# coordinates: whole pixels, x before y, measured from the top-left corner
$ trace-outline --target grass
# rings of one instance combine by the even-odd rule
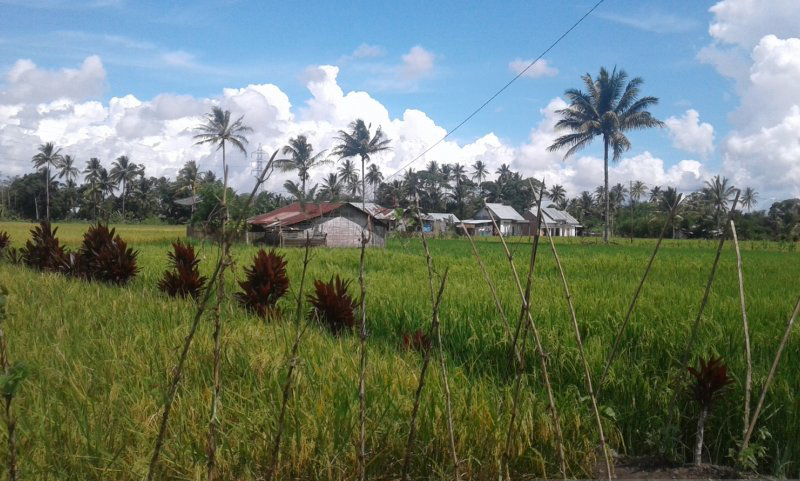
[[[16,398],[21,479],[143,479],[157,428],[163,394],[194,310],[192,301],[169,299],[155,287],[166,265],[170,241],[183,233],[182,226],[118,226],[118,231],[139,253],[141,274],[125,289],[86,283],[0,263],[0,282],[11,290],[7,330],[12,358],[26,362],[33,371]],[[619,452],[645,454],[658,451],[658,435],[670,409],[680,410],[680,435],[669,448],[689,460],[694,422],[688,395],[679,396],[679,406],[670,406],[676,374],[688,382],[685,367],[676,366],[701,298],[714,253],[712,241],[669,241],[661,249],[622,344],[622,349],[598,401],[610,445]],[[475,480],[495,477],[504,445],[514,377],[508,364],[510,345],[466,240],[430,240],[436,271],[450,270],[440,312],[461,470]],[[369,476],[381,479],[398,475],[422,356],[401,348],[403,334],[428,327],[431,309],[424,254],[419,239],[392,239],[386,249],[367,251],[368,319],[371,336],[367,384]],[[294,284],[290,284],[290,295],[279,302],[287,320],[265,323],[231,301],[224,305],[221,434],[218,456],[223,479],[253,479],[269,462],[269,450],[280,403],[287,354],[293,340]],[[300,349],[300,359],[286,421],[279,472],[282,478],[351,479],[356,470],[358,335],[333,337],[321,327],[308,330]],[[654,241],[620,239],[610,246],[571,238],[557,243],[574,298],[588,359],[596,379],[652,248]],[[597,461],[597,435],[556,266],[550,250],[541,248],[531,303],[546,346],[572,476],[587,476]],[[706,429],[706,458],[723,464],[741,436],[744,360],[734,253],[726,246],[694,355],[722,355],[736,382],[716,407]],[[800,258],[792,245],[757,242],[742,245],[753,349],[754,393],[759,393],[796,295]],[[204,479],[206,428],[211,391],[212,325],[210,317],[199,328],[174,408],[162,465],[164,479]],[[762,435],[755,441],[766,450],[759,467],[765,473],[791,477],[800,476],[800,373],[800,341],[795,335],[790,341],[761,419]],[[546,398],[536,362],[529,362],[510,468],[516,475],[557,476],[555,434],[546,412]],[[432,363],[419,413],[413,472],[416,477],[446,478],[451,470],[439,363]],[[481,239],[477,245],[495,282],[509,318],[516,322],[520,304],[501,246],[493,239]],[[308,268],[307,292],[315,279],[358,278],[358,250],[316,249]],[[257,249],[236,245],[228,292],[233,292]],[[76,247],[86,226],[63,224],[58,233],[63,242]],[[202,272],[208,276],[218,253],[211,244],[198,244]],[[303,250],[286,249],[290,281],[299,281]],[[517,268],[524,273],[530,247],[523,238],[511,242]],[[27,235],[28,224],[0,223],[18,247]]]

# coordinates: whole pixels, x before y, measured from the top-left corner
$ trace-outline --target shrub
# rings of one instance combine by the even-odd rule
[[[423,353],[431,349],[432,343],[428,335],[421,330],[417,330],[411,334],[407,333],[403,335],[403,346],[405,349],[412,350]]]
[[[701,409],[698,418],[693,460],[695,464],[700,464],[702,460],[702,452],[705,424],[710,412],[713,402],[720,394],[725,387],[734,381],[727,375],[727,367],[721,358],[711,357],[708,362],[700,357],[698,370],[692,367],[687,368],[695,381],[692,387],[693,400],[698,403]]]
[[[128,247],[126,243],[119,235],[115,235],[115,229],[109,229],[107,225],[99,223],[90,227],[85,234],[80,249],[64,263],[64,270],[71,274],[81,277],[88,280],[99,281],[120,285],[126,284],[138,273],[137,258],[138,252]]]
[[[355,324],[355,309],[358,303],[348,294],[348,287],[351,281],[344,281],[337,275],[328,282],[318,280],[314,281],[314,293],[307,296],[312,306],[309,316],[315,318],[329,329],[335,336],[343,331],[352,329]]]
[[[253,259],[253,264],[248,268],[244,268],[246,279],[238,283],[243,290],[235,294],[236,299],[247,309],[255,312],[261,317],[265,319],[275,314],[275,307],[279,299],[288,291],[289,281],[285,268],[287,263],[281,255],[275,253],[274,248],[268,253],[262,248]]]
[[[10,239],[9,234],[5,231],[0,231],[0,257],[4,252],[10,245]]]
[[[40,225],[31,230],[31,237],[20,251],[21,258],[26,266],[43,271],[60,271],[63,267],[66,260],[66,252],[56,236],[58,228],[53,229],[49,222],[43,221]]]
[[[199,272],[199,265],[200,261],[196,257],[194,247],[190,244],[183,244],[179,240],[172,243],[173,248],[173,252],[169,252],[168,256],[172,270],[165,270],[163,277],[158,284],[158,288],[172,297],[183,297],[190,296],[195,299],[199,297],[207,280],[206,276],[201,276]]]

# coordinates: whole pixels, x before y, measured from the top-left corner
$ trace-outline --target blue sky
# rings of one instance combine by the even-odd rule
[[[450,129],[515,74],[509,64],[534,58],[596,2],[580,0],[557,2],[285,2],[203,1],[167,6],[159,2],[33,0],[29,1],[0,1],[0,72],[11,72],[20,59],[30,59],[40,71],[59,72],[66,68],[78,69],[88,56],[99,56],[104,74],[102,90],[95,89],[73,102],[99,101],[105,105],[113,98],[130,94],[143,103],[164,94],[216,101],[225,89],[272,83],[288,97],[296,116],[311,95],[307,84],[317,65],[339,66],[335,82],[344,92],[363,91],[388,110],[389,119],[401,119],[407,109],[419,110],[443,129]],[[722,172],[745,182],[740,166],[724,162],[731,155],[725,144],[731,136],[759,130],[733,121],[747,87],[728,66],[736,63],[721,54],[734,50],[746,67],[761,37],[774,32],[781,41],[796,37],[790,26],[751,25],[745,11],[754,0],[698,1],[637,1],[607,0],[545,57],[548,69],[541,77],[520,79],[452,137],[462,147],[493,132],[502,144],[518,150],[524,144],[537,144],[531,137],[545,115],[540,111],[569,87],[579,87],[582,73],[596,74],[600,66],[617,66],[645,79],[643,93],[661,98],[653,111],[659,119],[682,119],[691,108],[713,129],[713,139],[697,140],[690,149],[676,141],[672,129],[631,134],[633,145],[629,158],[647,153],[663,161],[665,170],[688,158],[702,163],[703,174]],[[759,188],[793,195],[792,187],[764,185]],[[585,156],[602,156],[600,142],[585,150]],[[708,29],[713,24],[733,27],[716,34]],[[778,125],[781,113],[758,128]],[[404,159],[385,163],[388,173]],[[6,90],[12,90],[10,77],[6,74]],[[515,157],[515,164],[525,165],[525,159]],[[576,180],[574,189],[586,187]],[[710,141],[713,147],[696,147]]]

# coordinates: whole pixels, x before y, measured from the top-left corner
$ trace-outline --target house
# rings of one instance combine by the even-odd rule
[[[543,229],[546,224],[549,235],[555,237],[575,237],[582,226],[579,222],[566,211],[559,210],[552,204],[546,207],[542,207]],[[537,218],[538,218],[536,207],[533,207],[524,213],[525,218],[530,222],[533,231],[536,227]],[[541,235],[546,234],[542,228]]]
[[[247,220],[249,242],[264,242],[270,245],[285,246],[304,246],[308,235],[312,245],[332,247],[360,247],[362,230],[370,221],[372,233],[367,247],[384,247],[389,224],[379,206],[367,204],[363,210],[360,202],[329,202],[300,204],[296,202],[286,206],[261,215],[255,216]]]
[[[461,221],[453,214],[447,213],[422,213],[422,232],[426,234],[439,235],[444,235],[453,227]]]
[[[482,220],[468,219],[470,220],[465,220],[459,223],[458,228],[459,235],[463,232],[462,228],[466,230],[470,237],[483,236],[493,236],[493,226],[491,220]]]
[[[496,203],[488,203],[474,215],[474,220],[480,220],[489,221],[491,226],[491,221],[493,218],[497,225],[501,234],[504,236],[525,235],[529,222],[523,217],[512,207],[504,204]],[[497,231],[492,234],[497,235]]]

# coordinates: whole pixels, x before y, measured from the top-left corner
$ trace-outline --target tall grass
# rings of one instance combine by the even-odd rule
[[[171,369],[195,310],[193,301],[167,298],[156,286],[167,264],[166,253],[182,228],[122,226],[117,231],[139,252],[140,274],[125,288],[93,284],[0,263],[0,283],[8,286],[15,300],[5,331],[19,359],[31,367],[30,377],[17,400],[20,479],[143,479]],[[717,243],[665,240],[622,340],[617,359],[609,371],[599,404],[610,447],[631,454],[653,454],[675,388],[666,378],[685,345]],[[462,477],[481,479],[497,476],[496,462],[503,454],[514,381],[514,368],[508,361],[510,342],[467,240],[428,240],[432,257],[450,269],[439,312]],[[424,254],[418,239],[393,239],[386,249],[366,250],[371,301],[366,312],[370,324],[367,445],[371,447],[368,477],[399,476],[419,372],[419,354],[400,348],[402,334],[415,331],[430,320],[431,307]],[[292,401],[286,410],[278,478],[351,479],[356,475],[358,428],[358,336],[332,336],[323,328],[310,326],[304,336],[301,360],[294,373]],[[220,418],[218,479],[255,479],[270,458],[273,433],[263,427],[277,425],[286,377],[286,357],[296,337],[296,326],[287,320],[265,324],[228,299],[223,348],[225,415]],[[624,241],[608,246],[577,240],[554,239],[569,279],[589,367],[598,375],[654,245],[653,241]],[[531,308],[545,344],[571,472],[576,476],[591,474],[597,458],[593,413],[581,393],[585,379],[553,255],[540,251]],[[741,439],[741,413],[745,370],[735,253],[725,246],[694,352],[724,356],[735,381],[709,421],[706,444],[712,462],[723,462]],[[742,242],[751,333],[754,390],[761,390],[796,298],[800,256],[777,243],[754,249]],[[174,406],[160,471],[163,479],[203,479],[206,473],[204,444],[212,382],[212,324],[202,322]],[[788,341],[767,398],[751,443],[763,445],[762,472],[791,477],[800,476],[800,404],[795,396],[799,386],[800,340],[796,335]],[[511,475],[558,476],[557,448],[540,375],[535,369],[525,376],[508,464]],[[452,470],[440,364],[433,362],[421,396],[411,477],[448,478]],[[520,310],[520,300],[500,243],[476,238],[476,245],[507,313]],[[318,249],[306,275],[311,279],[328,279],[335,273],[351,279],[358,276],[359,251]],[[688,414],[680,420],[680,453],[690,460],[695,421],[688,396],[679,393],[678,402]],[[203,275],[210,275],[218,253],[211,245],[196,245]],[[303,250],[284,249],[290,279],[300,279]],[[85,226],[61,225],[58,236],[72,248],[78,244]],[[524,239],[512,239],[508,245],[518,263],[527,263],[531,245]],[[257,249],[236,245],[231,252],[236,265],[247,265]],[[18,247],[27,236],[27,226],[1,224]],[[287,297],[278,304],[290,320],[297,306]],[[236,289],[235,278],[228,276],[226,289]]]

